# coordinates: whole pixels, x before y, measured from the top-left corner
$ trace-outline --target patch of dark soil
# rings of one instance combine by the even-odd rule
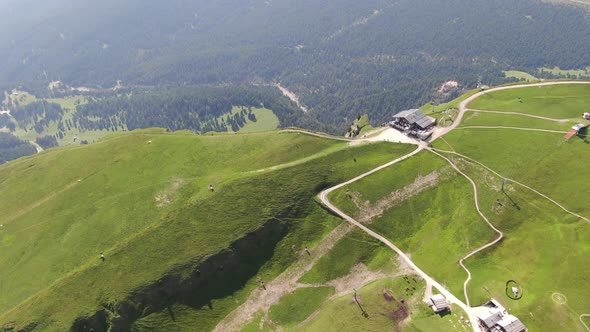
[[[386,301],[387,300],[389,302],[394,301],[395,299],[394,297],[388,290],[384,289],[383,291],[383,295]]]
[[[401,331],[405,321],[410,315],[410,311],[408,306],[406,303],[402,303],[398,308],[392,311],[390,311],[388,316],[396,325],[397,323],[398,330],[400,330]]]

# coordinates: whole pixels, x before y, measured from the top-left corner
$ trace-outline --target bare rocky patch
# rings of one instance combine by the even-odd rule
[[[369,270],[364,264],[360,263],[352,267],[349,274],[345,276],[331,281],[326,284],[335,288],[335,292],[334,296],[337,297],[345,294],[350,293],[353,288],[359,288],[375,280],[384,278],[389,276],[381,272]]]
[[[481,113],[476,111],[470,111],[469,110],[468,115],[466,115],[462,121],[462,122],[466,122],[471,119],[474,118],[475,118],[481,115]]]
[[[154,199],[157,207],[161,208],[170,204],[174,202],[177,191],[187,182],[182,179],[174,179],[168,187],[162,191],[161,191],[155,195]]]
[[[361,193],[355,192],[349,193],[349,196],[358,208],[359,210],[354,216],[360,223],[367,223],[377,218],[382,216],[384,212],[400,204],[410,198],[417,195],[425,190],[436,186],[439,182],[448,178],[451,176],[450,168],[446,166],[440,169],[423,176],[418,176],[413,183],[393,192],[372,204],[368,201],[362,201]]]

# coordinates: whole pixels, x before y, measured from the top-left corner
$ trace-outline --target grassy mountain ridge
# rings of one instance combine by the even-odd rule
[[[0,192],[10,198],[2,201],[3,216],[1,234],[4,255],[0,258],[0,265],[11,267],[0,272],[2,296],[0,325],[22,327],[34,322],[39,330],[67,329],[73,326],[82,330],[84,325],[99,327],[106,322],[112,327],[128,326],[135,319],[178,301],[200,307],[215,299],[221,299],[239,289],[272,257],[274,249],[291,229],[305,233],[303,220],[314,208],[312,197],[321,188],[373,167],[409,149],[404,146],[379,144],[350,149],[345,144],[298,134],[265,133],[245,135],[198,136],[147,131],[118,136],[91,146],[52,149],[37,156],[15,161],[0,168]],[[276,273],[294,258],[284,254],[272,266]],[[256,250],[251,240],[240,244],[247,234],[263,237]],[[234,275],[233,282],[215,287],[213,280],[221,280]],[[198,292],[204,284],[188,281],[195,278],[208,283],[209,292]],[[212,307],[226,314],[233,303]],[[295,244],[320,236],[321,232],[306,238],[297,238]],[[159,295],[158,280],[163,280],[165,295]],[[97,254],[105,249],[106,260],[101,262]],[[282,164],[277,170],[254,171]],[[215,184],[215,192],[206,191],[209,183]]]

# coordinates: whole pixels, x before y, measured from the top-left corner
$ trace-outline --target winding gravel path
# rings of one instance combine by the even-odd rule
[[[579,316],[580,321],[586,329],[590,332],[590,328],[583,320],[583,318],[588,317],[590,317],[590,314],[583,314]]]
[[[419,275],[434,287],[449,300],[449,302],[454,303],[461,307],[467,314],[474,331],[480,331],[474,310],[470,307],[467,289],[468,284],[472,277],[471,273],[464,264],[464,261],[478,253],[495,245],[502,240],[504,234],[494,226],[480,209],[479,204],[477,187],[474,181],[457,167],[451,160],[430,148],[420,144],[418,148],[413,152],[341,184],[325,190],[320,193],[319,198],[327,207],[347,221],[366,232],[369,235],[385,244],[393,250]],[[471,183],[474,190],[474,201],[477,212],[484,220],[498,235],[496,239],[472,251],[462,258],[459,263],[469,276],[464,283],[464,293],[467,304],[463,303],[449,291],[429,276],[411,261],[407,255],[387,239],[366,227],[334,206],[328,199],[328,195],[332,192],[340,188],[406,159],[425,149],[433,153],[446,160],[459,173],[463,176]],[[524,84],[500,87],[482,91],[471,96],[460,103],[457,117],[451,126],[442,129],[434,132],[432,137],[432,141],[440,137],[457,128],[461,121],[466,111],[468,111],[467,105],[474,100],[485,94],[502,90],[523,88],[527,87],[569,84],[590,84],[590,82],[570,81],[561,81],[559,82],[549,82],[530,84]],[[550,198],[529,187],[523,185],[555,203],[566,211],[570,212],[559,204]],[[539,131],[554,132],[564,133],[562,132],[539,129]],[[531,128],[516,128],[519,129],[531,130]],[[506,127],[508,128],[515,129],[515,127]]]
[[[458,153],[454,151],[443,150],[431,148],[432,150],[444,153],[453,154],[459,156],[472,162],[484,168],[492,173],[508,182],[511,182],[522,187],[527,189],[548,200],[560,208],[567,213],[583,220],[590,223],[590,219],[569,210],[552,198],[544,194],[533,188],[515,180],[504,176],[482,163],[476,160],[462,154]]]
[[[329,201],[328,197],[331,192],[364,178],[379,171],[409,158],[415,155],[425,149],[425,145],[420,145],[417,149],[410,153],[358,176],[350,180],[323,191],[318,195],[324,205],[350,223],[359,228],[372,237],[378,240],[396,252],[406,263],[414,271],[429,284],[436,288],[440,293],[444,295],[449,302],[457,305],[463,309],[469,317],[470,323],[474,331],[480,331],[475,313],[471,308],[439,283],[419,268],[409,257],[409,256],[387,239],[379,234],[373,231],[340,210]]]
[[[459,111],[457,116],[455,120],[451,126],[447,127],[433,133],[432,141],[446,134],[457,127],[460,123],[465,113],[468,109],[467,105],[474,100],[486,94],[497,91],[530,87],[538,87],[556,85],[586,84],[590,84],[590,81],[557,81],[555,82],[547,82],[528,84],[522,84],[498,87],[479,92],[471,96],[460,102],[459,107]]]
[[[493,246],[502,240],[504,236],[503,232],[496,228],[489,220],[481,211],[479,204],[478,190],[475,182],[467,175],[463,172],[449,159],[441,154],[437,152],[432,149],[427,149],[431,152],[445,160],[460,174],[468,180],[471,184],[473,188],[475,206],[478,213],[484,220],[499,236],[494,240],[472,251],[463,257],[459,262],[461,266],[466,272],[468,275],[468,277],[464,283],[463,289],[467,305],[470,306],[470,303],[467,288],[469,283],[472,278],[472,274],[471,273],[464,264],[465,260],[480,252],[489,248]]]
[[[404,262],[430,285],[444,295],[450,303],[454,303],[465,311],[469,318],[473,331],[480,331],[474,309],[470,306],[467,287],[472,277],[471,273],[464,264],[465,260],[495,245],[503,239],[503,232],[496,228],[480,210],[477,187],[474,181],[457,167],[451,160],[438,152],[453,153],[473,161],[472,159],[455,152],[434,149],[429,147],[423,142],[411,142],[418,145],[414,151],[345,182],[323,191],[318,196],[325,206],[354,226],[359,228],[372,237],[378,240],[396,252]],[[446,160],[454,169],[471,183],[474,191],[474,203],[477,211],[484,221],[499,235],[496,239],[470,252],[461,259],[459,263],[468,275],[463,288],[466,304],[462,301],[417,266],[410,257],[386,238],[368,228],[343,212],[331,203],[328,198],[329,194],[336,190],[409,158],[424,150],[427,150]],[[574,81],[560,81],[558,82],[548,82],[529,84],[523,84],[499,87],[476,93],[460,103],[457,117],[451,126],[435,130],[432,137],[432,142],[458,127],[466,111],[469,111],[467,107],[469,103],[482,95],[496,91],[529,87],[569,84],[590,84],[590,82]],[[348,139],[321,133],[312,132],[300,129],[286,129],[281,132],[295,132],[330,139],[352,142],[375,141],[375,139]],[[587,218],[571,212],[554,200],[529,187],[514,180],[506,179],[530,190],[549,200],[567,212],[589,222]],[[484,126],[463,127],[464,128],[489,128],[496,129],[500,128],[561,133],[566,133],[559,131],[529,128]],[[498,113],[523,115],[552,121],[561,122],[567,121],[511,112],[498,112]],[[245,317],[252,318],[252,308],[245,303],[243,307],[247,308],[248,313]],[[478,163],[498,176],[502,176],[482,164]],[[590,315],[580,315],[580,321],[587,327],[582,318]],[[218,331],[220,327],[228,327],[222,323],[216,327]],[[495,111],[488,111],[494,114]]]

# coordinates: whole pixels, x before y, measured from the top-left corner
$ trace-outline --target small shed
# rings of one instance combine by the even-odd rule
[[[564,136],[564,138],[569,139],[578,134],[580,130],[589,126],[583,124],[579,123],[571,127],[570,131]]]
[[[437,294],[432,296],[430,300],[432,303],[432,308],[435,313],[450,311],[451,309],[449,304],[445,297],[441,294]]]

